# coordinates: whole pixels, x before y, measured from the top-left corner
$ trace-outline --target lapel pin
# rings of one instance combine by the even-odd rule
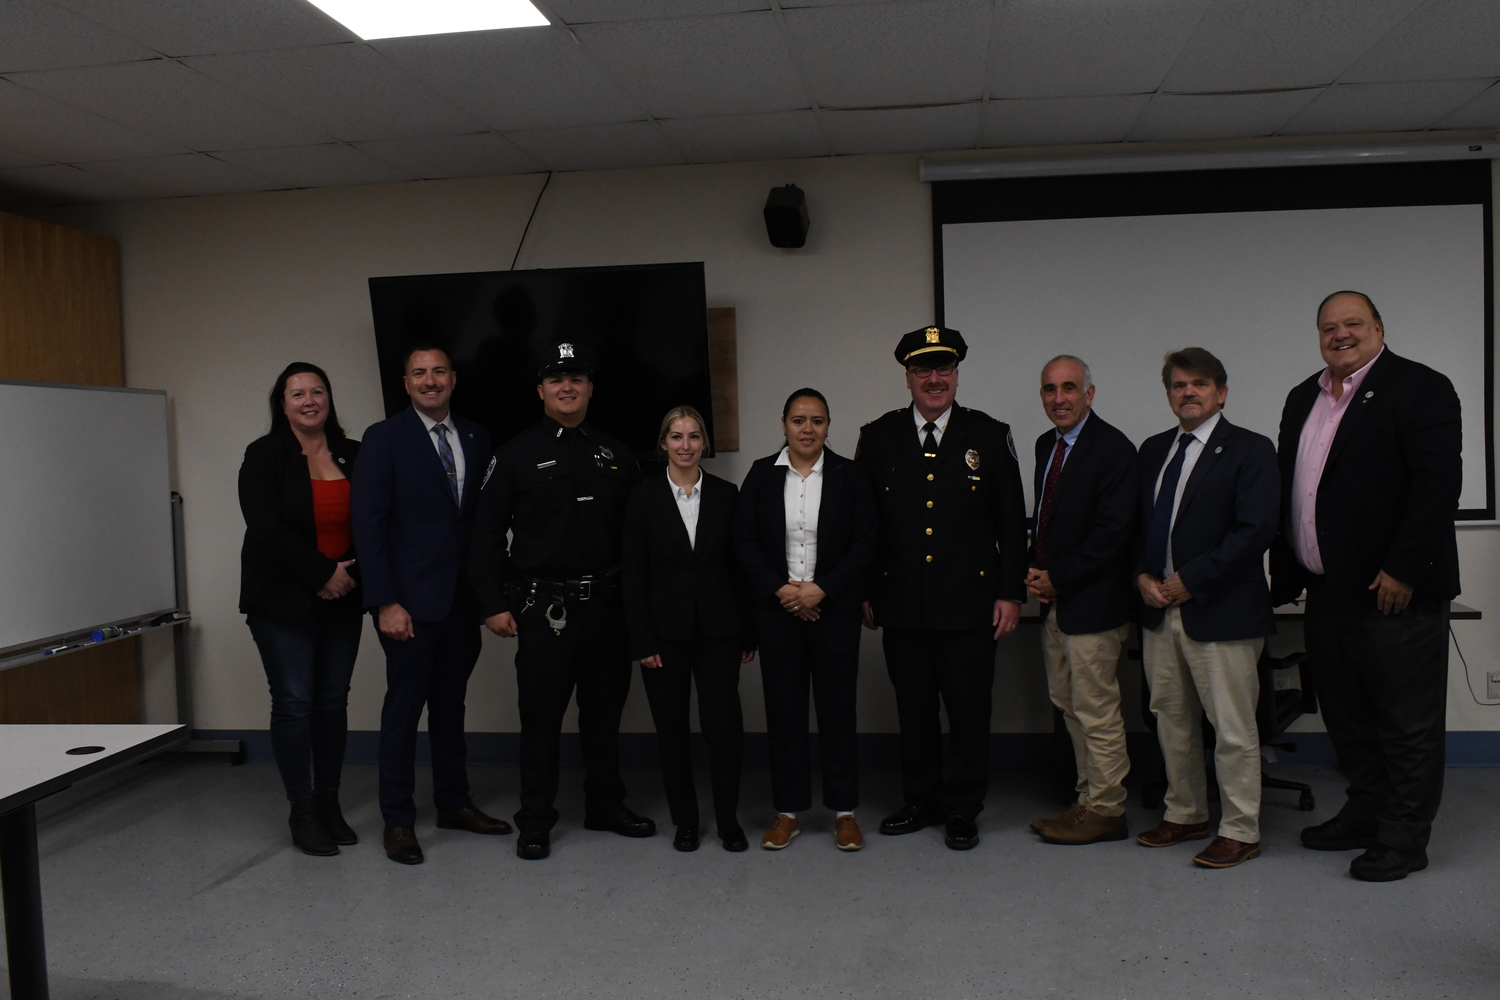
[[[1372,398],[1374,394],[1373,390],[1369,390],[1364,394],[1364,398],[1368,399]]]
[[[1215,454],[1222,453],[1223,449],[1222,445],[1215,448]]]
[[[339,464],[345,464],[345,459],[343,458],[338,458],[337,460]]]

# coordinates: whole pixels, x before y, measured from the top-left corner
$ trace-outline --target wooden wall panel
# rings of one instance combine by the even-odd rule
[[[736,312],[734,308],[711,308],[707,310],[715,448],[716,452],[737,452],[739,448],[739,434]]]
[[[115,386],[124,385],[119,246],[113,239],[0,213],[0,379]],[[139,721],[139,642],[131,639],[0,672],[0,721],[7,723],[114,723]]]

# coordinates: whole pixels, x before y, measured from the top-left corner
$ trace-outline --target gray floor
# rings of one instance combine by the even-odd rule
[[[724,853],[712,839],[696,855],[674,853],[666,833],[642,842],[581,830],[578,772],[565,773],[564,817],[549,861],[527,864],[514,857],[513,840],[418,827],[429,861],[413,869],[389,863],[380,850],[373,766],[348,767],[345,806],[365,841],[336,858],[312,858],[290,849],[276,771],[269,765],[155,762],[55,797],[42,810],[41,846],[54,996],[58,1000],[219,1000],[223,998],[438,997],[1242,997],[1494,997],[1500,968],[1489,857],[1500,823],[1500,771],[1452,770],[1428,870],[1394,885],[1368,885],[1347,877],[1348,854],[1319,854],[1296,847],[1296,831],[1309,820],[1287,792],[1268,795],[1263,856],[1235,870],[1207,871],[1191,866],[1192,846],[1150,851],[1127,842],[1071,849],[1042,845],[1025,827],[1031,817],[1058,811],[1033,776],[997,771],[980,847],[966,854],[944,850],[939,829],[899,839],[873,835],[879,816],[899,802],[896,774],[867,771],[862,818],[870,840],[859,855],[835,851],[828,814],[810,815],[804,835],[783,852]],[[517,784],[513,768],[474,768],[477,801],[497,814],[511,811]],[[629,774],[635,807],[666,821],[655,774]],[[766,773],[749,771],[742,817],[759,821],[770,810]],[[1337,807],[1341,785],[1331,771],[1305,771],[1319,793],[1318,819]],[[1133,832],[1155,820],[1133,810]]]

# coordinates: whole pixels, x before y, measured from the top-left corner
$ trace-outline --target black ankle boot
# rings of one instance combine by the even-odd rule
[[[308,798],[292,801],[289,821],[294,845],[300,848],[305,854],[317,856],[330,856],[339,854],[339,848],[329,836],[318,816],[315,798]]]
[[[358,844],[358,835],[345,821],[340,808],[337,789],[332,790],[321,790],[314,793],[317,815],[324,829],[334,844],[346,846]]]

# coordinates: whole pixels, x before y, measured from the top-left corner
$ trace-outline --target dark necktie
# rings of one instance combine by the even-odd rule
[[[938,450],[938,443],[935,435],[936,423],[929,421],[924,424],[922,429],[925,435],[923,441],[924,457],[930,459],[935,458]]]
[[[460,498],[455,460],[453,452],[447,438],[448,427],[444,424],[441,423],[434,425],[433,431],[437,436],[437,450],[447,478],[450,495],[456,506],[460,505]]]
[[[1068,444],[1064,438],[1058,438],[1044,483],[1043,494],[1038,514],[1035,535],[1034,555],[1037,569],[1047,569],[1044,547],[1045,530],[1050,521],[1057,483],[1060,477]]]
[[[1153,510],[1151,521],[1147,531],[1144,550],[1148,567],[1154,570],[1157,577],[1164,577],[1169,545],[1174,502],[1188,446],[1193,439],[1193,434],[1184,432],[1179,438],[1177,450],[1164,472]]]

